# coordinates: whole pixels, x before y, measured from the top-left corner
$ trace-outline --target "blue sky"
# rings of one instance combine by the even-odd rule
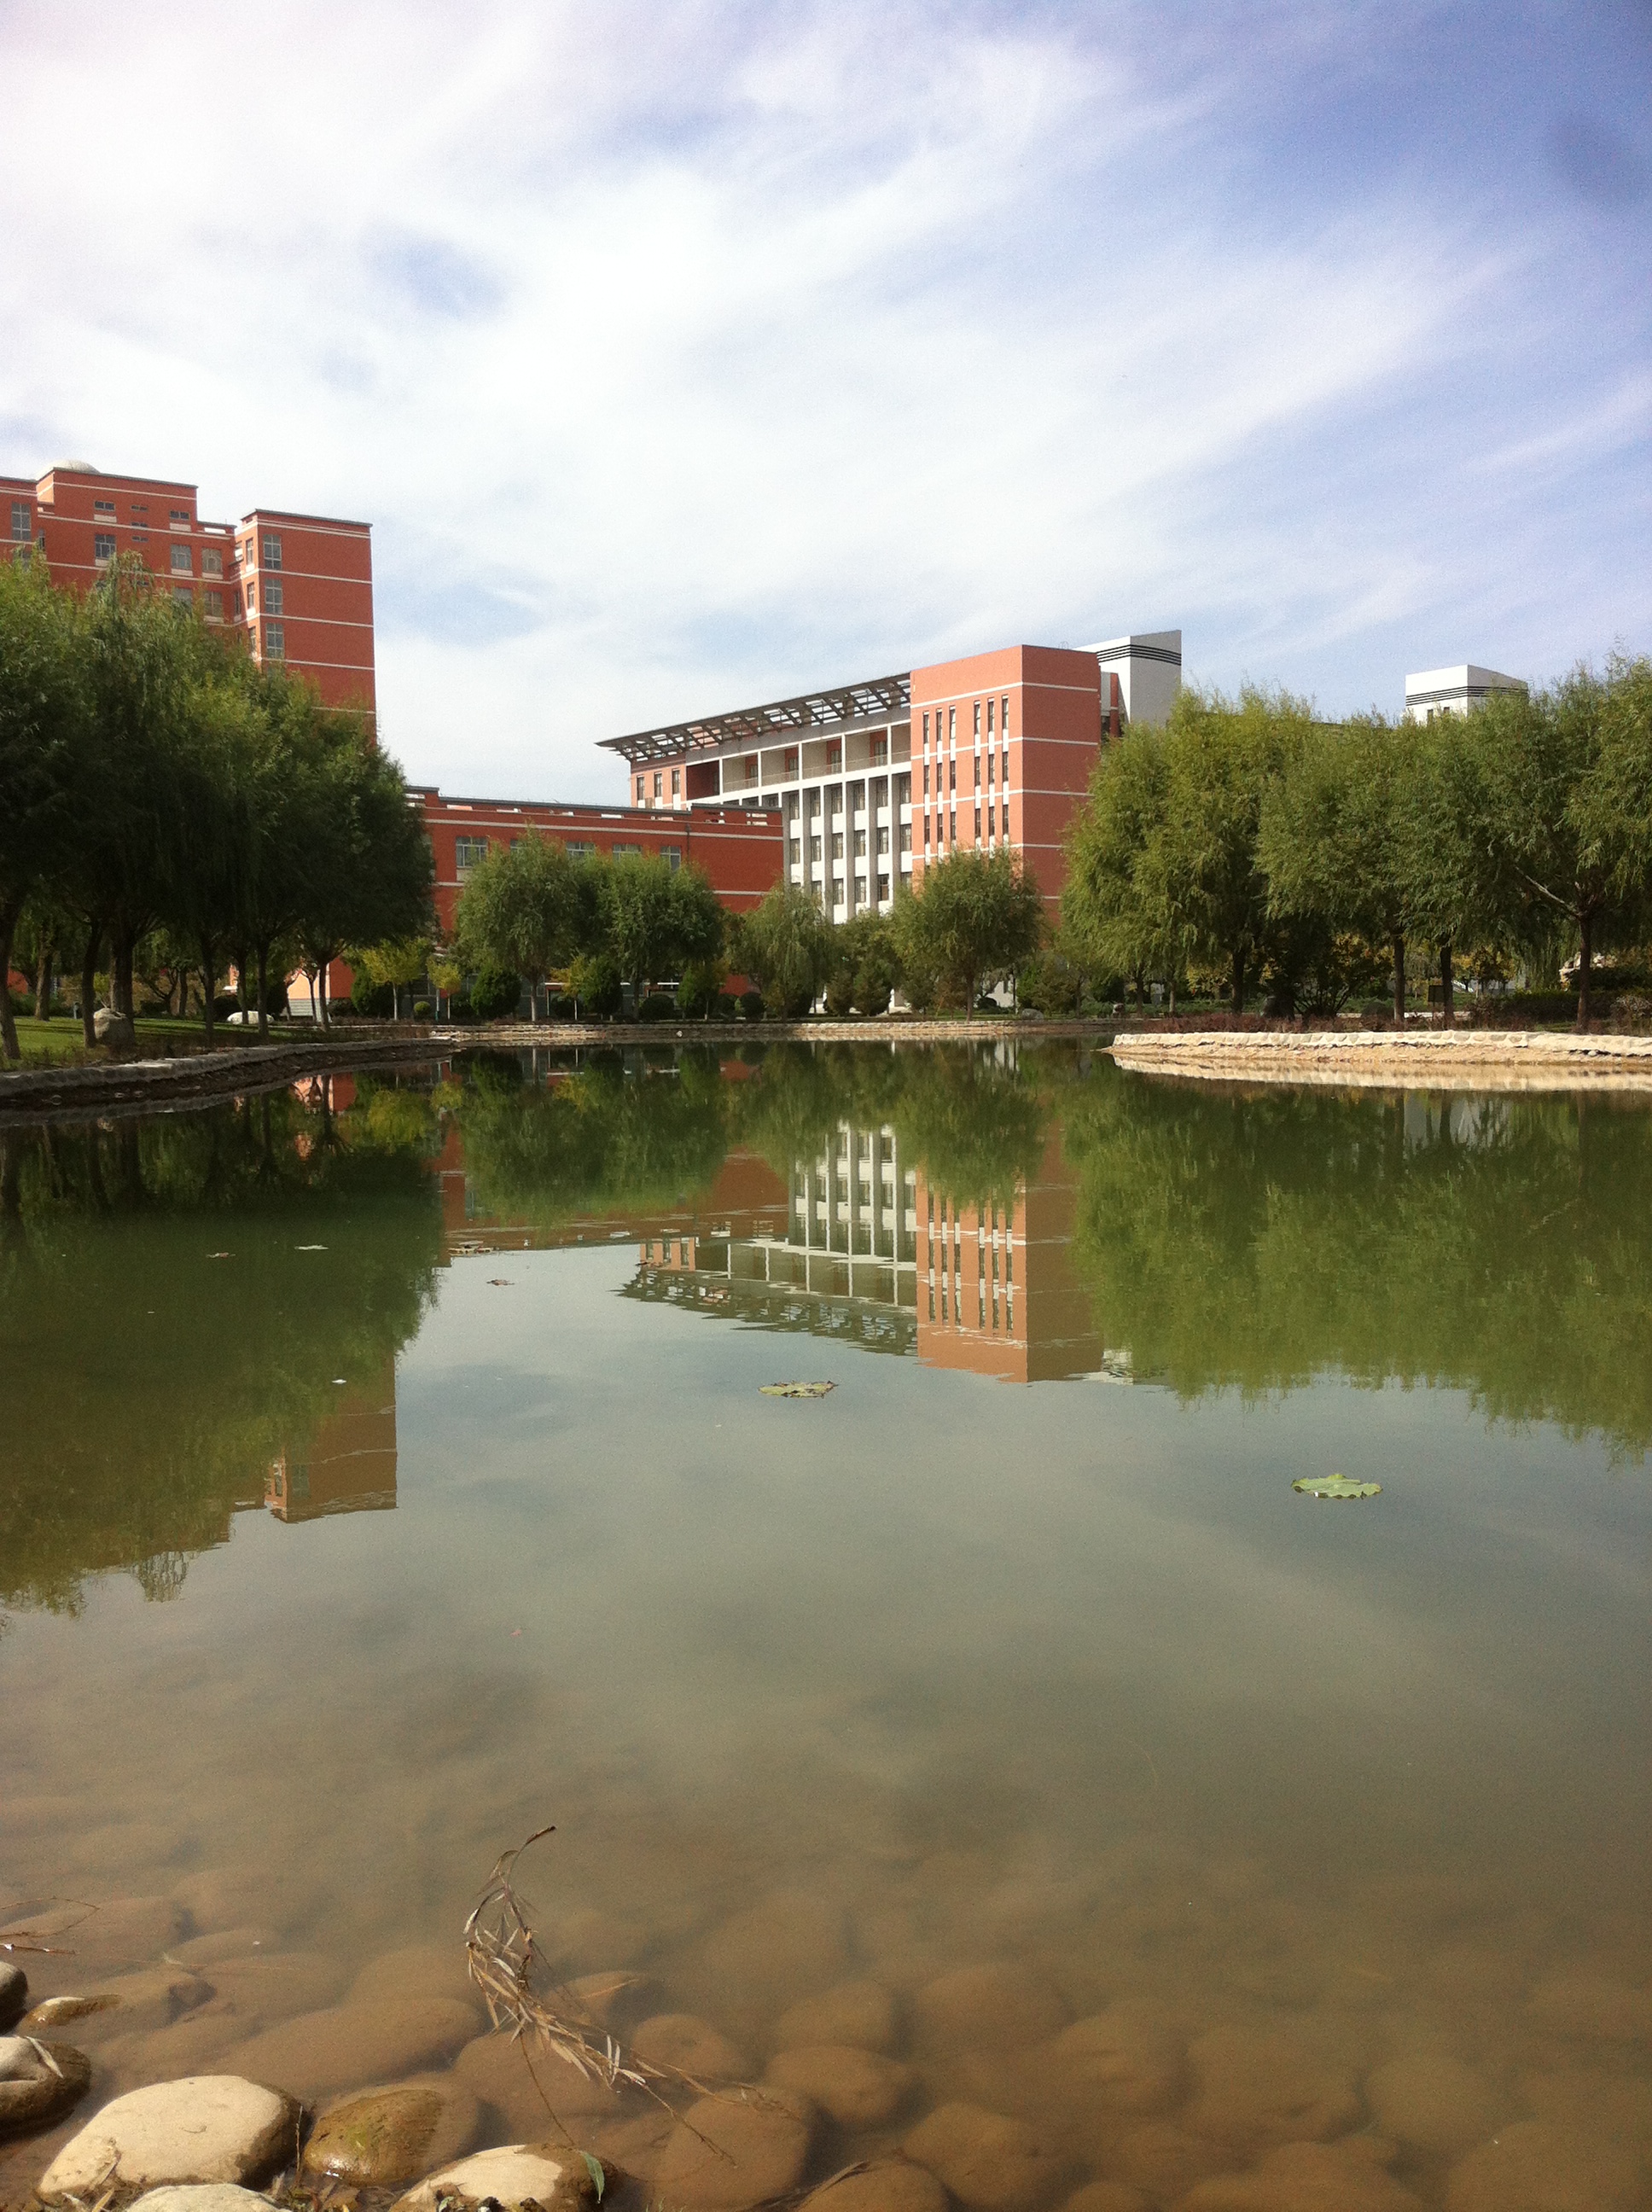
[[[1614,644],[1652,647],[1652,9],[1641,6],[860,6],[267,5],[191,15],[0,2],[9,155],[0,176],[0,468],[27,473],[64,457],[200,482],[203,512],[228,518],[258,501],[373,521],[385,738],[416,780],[501,796],[619,796],[598,736],[1010,641],[1073,642],[1179,624],[1194,679],[1281,682],[1332,712],[1400,704],[1406,672],[1468,658],[1541,679]]]

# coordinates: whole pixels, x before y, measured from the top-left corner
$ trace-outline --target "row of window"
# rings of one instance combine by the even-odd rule
[[[948,814],[938,810],[934,817],[934,843],[938,846],[957,843],[958,839],[957,812],[954,808]],[[987,839],[994,839],[999,833],[999,810],[990,802],[985,810],[985,833]],[[974,836],[977,845],[983,841],[983,809],[978,805],[974,810]],[[1002,809],[1002,835],[1007,838],[1010,835],[1010,809],[1006,799]],[[926,850],[931,846],[931,817],[925,814],[923,842]]]
[[[993,786],[996,764],[999,779],[1007,793],[1009,766],[1008,752],[1006,749],[1000,757],[989,750],[985,757],[985,785],[990,790]],[[944,763],[946,791],[956,791],[957,785],[957,763],[955,757]],[[983,787],[983,757],[978,750],[974,757],[974,788],[978,791]],[[931,766],[926,759],[922,767],[922,792],[926,800],[931,794]],[[934,763],[934,789],[938,795],[943,791],[943,763],[938,757]]]
[[[987,699],[984,703],[985,716],[984,732],[990,740],[995,732],[995,706],[998,709],[996,720],[997,731],[1006,743],[1010,733],[1010,696],[1002,694],[1000,700]],[[954,745],[957,738],[957,708],[954,706],[945,708],[945,742]],[[978,741],[983,734],[983,702],[979,700],[973,702],[973,737]],[[934,744],[938,750],[943,739],[943,710],[937,708],[932,712]],[[922,714],[922,743],[926,750],[931,742],[932,714],[926,711]]]
[[[462,878],[487,860],[490,842],[488,837],[460,836],[455,838],[455,873]],[[564,846],[569,860],[579,862],[594,856],[599,848],[591,842],[568,841]],[[642,857],[645,848],[635,842],[614,842],[608,849],[611,858]],[[667,846],[658,848],[658,854],[673,872],[683,864],[681,847]],[[519,837],[508,840],[512,850],[522,842]]]
[[[846,905],[845,880],[841,876],[834,876],[831,880],[831,903],[834,908]],[[877,900],[878,903],[887,902],[891,896],[890,876],[880,872],[875,878]],[[868,878],[864,875],[858,875],[853,878],[854,897],[857,907],[868,904],[867,890]],[[817,896],[820,890],[817,885]]]

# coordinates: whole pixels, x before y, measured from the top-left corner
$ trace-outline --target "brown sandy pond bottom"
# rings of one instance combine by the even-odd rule
[[[17,1954],[35,1993],[119,1999],[49,2030],[90,2055],[94,2087],[69,2127],[0,2149],[0,2203],[20,2204],[60,2142],[112,2094],[199,2071],[244,2072],[322,2106],[367,2083],[436,2085],[447,2148],[543,2140],[553,2132],[520,2053],[493,2037],[465,1973],[461,1929],[499,1854],[550,1820],[519,1874],[553,1972],[615,1984],[599,2002],[622,2045],[717,2084],[762,2084],[769,2103],[710,2108],[735,2156],[708,2163],[669,2122],[541,2066],[561,2122],[663,2206],[710,2212],[799,2196],[852,2162],[905,2158],[968,2211],[1628,2212],[1652,2203],[1652,1943],[1648,1939],[1645,1463],[1576,1409],[1625,1388],[1620,1356],[1591,1383],[1583,1347],[1636,1340],[1600,1257],[1587,1326],[1536,1300],[1530,1228],[1474,1208],[1534,1325],[1518,1342],[1490,1260],[1464,1280],[1450,1382],[1371,1366],[1359,1388],[1304,1349],[1323,1253],[1301,1217],[1251,1291],[1256,1387],[1117,1387],[1149,1336],[1129,1285],[1156,1262],[1144,1243],[1089,1311],[1107,1353],[1067,1379],[1011,1385],[854,1340],[754,1327],[636,1292],[660,1262],[657,1227],[592,1250],[445,1237],[426,1168],[401,1192],[293,1220],[106,1229],[13,1312],[34,1395],[14,1398],[0,1481],[51,1474],[21,1531],[34,1580],[0,1620],[0,1923],[23,1921],[58,1948]],[[1568,1419],[1495,1419],[1469,1340],[1552,1387]],[[934,2212],[943,2199],[902,2166],[838,2195],[839,2212]],[[1445,1273],[1446,1192],[1418,1211],[1416,1284]],[[1321,1503],[1291,1485],[1333,1470],[1384,1486],[1375,1499]],[[1603,1195],[1602,1254],[1646,1233]],[[762,1395],[790,1378],[835,1382],[813,1403]],[[33,1310],[50,1319],[56,1367],[28,1349]],[[1570,1170],[1540,1211],[1559,1237]]]

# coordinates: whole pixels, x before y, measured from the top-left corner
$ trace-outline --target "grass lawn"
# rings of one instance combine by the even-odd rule
[[[19,1015],[15,1021],[23,1066],[106,1061],[108,1055],[100,1047],[88,1055],[79,1019],[58,1017],[48,1022]],[[205,1043],[199,1016],[188,1018],[139,1017],[135,1024],[138,1058],[159,1058],[200,1051]],[[214,1042],[220,1048],[257,1042],[257,1031],[217,1024]]]

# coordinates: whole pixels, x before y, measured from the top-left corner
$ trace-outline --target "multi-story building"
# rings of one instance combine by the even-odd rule
[[[0,513],[8,516],[11,546],[39,550],[57,581],[88,589],[122,556],[134,554],[169,587],[175,600],[197,609],[207,623],[241,635],[256,660],[282,663],[312,680],[325,703],[373,713],[375,705],[374,622],[370,525],[256,507],[234,524],[202,520],[194,484],[106,474],[82,462],[68,462],[34,479],[0,477]]]
[[[1105,738],[1132,720],[1162,721],[1180,685],[1181,631],[1126,637],[1083,649],[1021,646],[603,740],[627,761],[628,799],[637,809],[688,816],[701,807],[756,807],[780,817],[787,879],[811,890],[835,921],[872,908],[886,912],[902,881],[915,884],[926,864],[957,849],[1019,852],[1051,902],[1060,895],[1064,836]]]
[[[1527,687],[1524,680],[1469,663],[1409,674],[1406,679],[1406,716],[1412,721],[1424,722],[1444,712],[1466,716],[1473,707],[1497,691],[1525,692]]]

